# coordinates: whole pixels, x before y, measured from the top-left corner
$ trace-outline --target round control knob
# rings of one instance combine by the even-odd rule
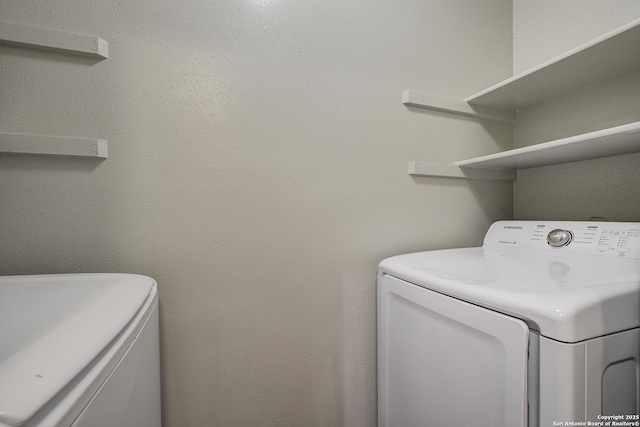
[[[569,244],[572,240],[573,236],[569,230],[556,229],[549,232],[547,238],[547,242],[550,246],[557,247],[565,246]]]

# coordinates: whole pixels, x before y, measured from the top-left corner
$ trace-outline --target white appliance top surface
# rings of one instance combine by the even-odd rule
[[[22,424],[51,399],[100,353],[123,330],[150,295],[155,286],[155,280],[144,276],[124,274],[71,274],[65,275],[15,276],[0,277],[0,424],[15,426]]]
[[[379,264],[379,275],[389,274],[420,286],[523,319],[544,336],[564,342],[576,342],[640,326],[640,223],[573,222],[499,221],[491,226],[481,248],[448,249],[402,255],[386,259]],[[562,247],[553,247],[547,244],[546,236],[553,229],[570,230],[573,237],[571,243]]]

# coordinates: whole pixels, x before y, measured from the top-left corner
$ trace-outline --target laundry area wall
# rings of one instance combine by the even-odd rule
[[[640,153],[636,153],[536,168],[520,170],[514,185],[514,214],[517,219],[584,220],[598,218],[614,221],[640,221]],[[514,0],[514,75],[640,18],[640,2],[632,0],[619,0],[611,2],[572,0],[555,1],[549,0],[536,1]],[[514,143],[517,148],[639,121],[640,117],[640,71],[595,84],[587,88],[572,92],[518,112],[517,122],[514,128]]]
[[[499,0],[477,2],[442,0],[416,1],[312,0],[40,1],[5,0],[0,3],[0,21],[103,38],[110,44],[109,58],[102,60],[0,45],[0,132],[105,139],[109,145],[108,160],[36,156],[0,155],[0,274],[97,272],[131,272],[149,275],[159,282],[164,424],[168,426],[375,426],[375,278],[377,262],[388,256],[410,251],[479,244],[490,222],[512,216],[512,185],[508,182],[472,182],[409,177],[406,162],[415,158],[444,162],[510,147],[512,127],[404,107],[400,93],[408,89],[459,99],[511,74],[511,1]]]
[[[108,160],[13,155],[0,155],[0,274],[128,272],[150,275],[159,282],[164,426],[373,426],[376,422],[375,272],[378,261],[388,256],[419,250],[480,245],[489,224],[498,219],[526,218],[582,219],[585,214],[634,219],[633,165],[638,155],[595,160],[612,183],[620,173],[624,192],[596,202],[584,195],[592,184],[582,176],[601,176],[585,163],[520,171],[515,187],[509,181],[472,181],[408,176],[407,161],[416,160],[444,163],[512,148],[513,126],[403,106],[400,93],[407,89],[460,100],[556,52],[550,46],[579,44],[640,15],[635,1],[609,1],[612,12],[593,33],[565,31],[559,26],[527,24],[538,19],[552,21],[557,2],[436,0],[418,1],[311,0],[45,1],[4,0],[0,4],[0,21],[104,38],[110,45],[109,59],[100,60],[0,45],[0,133],[96,138],[109,141]],[[592,124],[587,115],[566,123],[553,109],[567,110],[561,99],[521,113],[515,131],[517,145],[545,141],[547,127],[556,136]],[[567,28],[580,29],[603,17],[594,1],[586,10],[567,21]],[[576,189],[583,199],[558,205],[548,203],[550,183],[568,195]],[[512,54],[527,38],[538,47],[530,55]],[[565,186],[546,176],[563,176],[575,166],[577,176]],[[607,120],[624,122],[632,113]],[[580,100],[569,99],[572,110]]]

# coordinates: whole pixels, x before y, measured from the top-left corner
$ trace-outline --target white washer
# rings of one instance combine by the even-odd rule
[[[135,427],[159,427],[161,423],[158,336],[157,290],[155,280],[144,276],[125,274],[73,274],[67,275],[13,276],[0,277],[0,427]]]
[[[425,426],[548,427],[562,425],[582,425],[617,420],[639,425],[640,401],[640,223],[521,221],[502,221],[491,225],[482,247],[431,251],[393,257],[380,262],[378,273],[378,406],[379,426],[410,427]]]

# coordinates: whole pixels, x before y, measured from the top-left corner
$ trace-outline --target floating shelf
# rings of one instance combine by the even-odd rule
[[[466,160],[455,162],[456,166],[468,166],[486,168],[513,169],[522,169],[604,157],[622,154],[627,154],[640,151],[640,121],[629,124],[569,137],[557,140]]]
[[[482,106],[473,106],[464,102],[435,96],[430,94],[421,93],[405,90],[402,94],[402,101],[404,105],[428,109],[477,118],[510,123],[515,122],[516,115],[515,112],[503,110]]]
[[[47,136],[0,133],[0,153],[23,154],[27,154],[97,158],[108,158],[108,143],[104,140],[73,138]]]
[[[426,162],[409,162],[408,169],[409,175],[416,176],[442,177],[463,179],[486,180],[507,180],[512,181],[516,179],[516,171],[508,169],[491,169],[476,167],[461,167],[454,164],[441,164]]]
[[[455,162],[451,165],[446,165],[421,162],[409,162],[409,174],[419,176],[434,176],[454,178],[481,179],[515,179],[515,170],[543,166],[631,153],[640,152],[640,121],[628,124],[579,135],[490,155]],[[509,171],[512,175],[504,174]]]
[[[564,93],[640,69],[640,18],[630,23],[526,71],[501,82],[465,99],[467,103],[509,110],[521,109],[544,101]]]
[[[574,49],[467,98],[463,102],[447,100],[433,96],[407,91],[403,92],[403,104],[494,120],[505,118],[500,113],[514,113],[518,110],[575,90],[612,78],[640,70],[640,18]],[[409,174],[416,176],[431,176],[470,179],[515,179],[517,169],[529,168],[631,153],[640,152],[640,122],[632,123],[495,154],[455,162],[451,164],[437,164],[425,162],[409,162]]]
[[[108,42],[100,38],[32,27],[9,23],[4,22],[0,22],[0,44],[2,44],[63,53],[84,56],[106,59],[108,56],[109,47]]]

